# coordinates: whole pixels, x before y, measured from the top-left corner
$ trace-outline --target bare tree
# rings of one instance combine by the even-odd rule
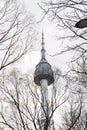
[[[71,42],[68,46],[67,44],[67,48],[61,52],[60,52],[54,55],[60,54],[66,51],[76,51],[76,52],[81,54],[79,55],[86,54],[87,50],[87,46],[86,48],[87,42],[86,43],[87,38],[86,33],[87,33],[86,28],[84,29],[79,29],[75,27],[76,22],[77,22],[82,19],[86,18],[87,6],[87,1],[83,0],[76,0],[78,1],[72,0],[65,0],[67,1],[62,0],[58,0],[52,1],[54,0],[48,0],[48,2],[47,2],[43,0],[42,4],[39,5],[42,10],[44,14],[42,19],[46,16],[48,16],[48,19],[55,24],[56,24],[58,29],[61,30],[59,29],[63,30],[64,33],[63,36],[59,36],[58,35],[60,35],[58,32],[57,38],[58,36],[58,39],[67,39],[71,40],[69,42],[73,40],[74,41],[73,43]],[[80,53],[81,51],[82,53],[82,54]],[[80,38],[80,42],[79,40]],[[78,39],[78,43],[77,41]]]
[[[7,128],[14,130],[21,130],[19,129],[28,130],[34,129],[37,130],[42,130],[41,117],[41,111],[42,109],[45,113],[44,108],[42,105],[40,87],[35,85],[32,78],[33,78],[32,73],[26,74],[21,74],[18,70],[14,70],[9,73],[10,74],[0,75],[0,101],[0,123],[2,127]],[[46,121],[44,126],[44,130],[48,130],[49,123],[52,128],[53,126],[53,121],[55,117],[55,113],[57,118],[57,113],[63,112],[61,114],[61,124],[57,124],[60,129],[71,130],[75,130],[84,128],[84,130],[85,130],[85,119],[87,99],[87,94],[85,89],[85,87],[83,91],[83,86],[79,85],[78,86],[78,81],[76,82],[75,78],[70,77],[62,76],[58,69],[55,73],[55,80],[56,80],[53,85],[48,87],[49,92],[48,99],[49,113],[45,115],[46,117]]]
[[[19,71],[15,70],[10,72],[9,77],[8,75],[0,76],[0,83],[1,81],[0,90],[0,124],[5,127],[3,128],[8,128],[14,130],[28,130],[33,129],[38,130],[42,130],[41,119],[41,108],[45,113],[44,108],[42,105],[41,98],[41,94],[39,86],[36,86],[33,81],[32,78],[32,73],[31,75],[26,74],[22,75]],[[44,130],[47,130],[50,123],[50,126],[53,125],[52,122],[54,114],[67,100],[69,96],[69,94],[66,95],[67,90],[66,81],[65,83],[61,85],[58,84],[58,82],[61,84],[62,78],[61,78],[59,82],[59,77],[57,80],[57,78],[60,75],[56,76],[56,81],[53,86],[49,86],[48,107],[49,105],[49,115],[45,114],[46,118],[46,121],[44,125]]]
[[[64,116],[62,113],[63,116],[62,117],[62,124],[60,128],[62,129],[69,130],[79,130],[77,129],[82,130],[86,130],[87,129],[86,124],[86,111],[83,106],[82,104],[83,104],[81,100],[83,100],[79,98],[79,100],[77,103],[75,98],[75,103],[72,98],[71,102],[68,102],[68,108],[66,105],[67,111],[64,112]]]
[[[13,63],[17,61],[22,57],[28,52],[34,49],[33,46],[33,42],[35,35],[35,25],[34,27],[35,21],[31,14],[29,16],[25,13],[24,9],[20,6],[20,8],[17,4],[17,1],[15,0],[1,0],[0,3],[0,70]]]
[[[86,116],[87,110],[86,112],[87,108],[87,89],[86,89],[81,81],[79,81],[77,74],[78,73],[74,73],[67,76],[70,76],[66,78],[69,80],[68,83],[68,87],[70,95],[65,105],[61,110],[61,117],[62,117],[61,121],[62,123],[59,129],[61,130],[65,129],[66,130],[86,130],[87,128],[86,122],[87,118]]]
[[[65,37],[63,38],[76,38],[76,37],[78,38],[79,37],[85,40],[87,40],[86,34],[86,30],[82,31],[80,29],[80,31],[77,29],[75,27],[76,21],[77,23],[80,19],[85,18],[86,18],[86,14],[87,10],[86,5],[87,7],[87,1],[83,0],[76,0],[78,1],[73,0],[69,0],[63,1],[65,0],[58,0],[60,1],[56,0],[55,1],[51,0],[47,0],[49,1],[47,2],[43,0],[42,4],[40,6],[44,14],[44,18],[43,16],[44,19],[45,15],[48,15],[48,19],[53,22],[58,26],[56,27],[61,27],[62,29],[66,29],[68,35]],[[69,29],[69,34],[68,32]],[[71,30],[71,34],[70,32]]]
[[[75,26],[76,22],[77,22],[82,19],[86,19],[87,5],[87,1],[83,0],[65,0],[67,1],[62,0],[58,0],[52,1],[54,0],[48,0],[48,2],[43,1],[40,7],[42,10],[44,14],[44,15],[43,19],[46,16],[48,16],[48,19],[55,24],[56,24],[58,29],[62,29],[65,32],[63,36],[58,36],[57,35],[58,39],[69,39],[69,44],[66,45],[66,49],[52,56],[54,56],[64,53],[64,52],[69,51],[74,52],[74,56],[72,60],[71,59],[72,66],[71,70],[79,74],[80,79],[80,81],[82,77],[87,77],[86,69],[87,59],[87,35],[86,37],[87,32],[87,28],[81,29],[76,28]],[[73,39],[73,43],[72,41]],[[67,42],[66,40],[65,42]]]

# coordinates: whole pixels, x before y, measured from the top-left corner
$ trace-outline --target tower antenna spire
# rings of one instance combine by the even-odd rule
[[[42,41],[41,46],[42,44],[41,55],[42,55],[41,58],[42,62],[44,60],[46,60],[45,51],[46,53],[45,48],[44,37],[44,33],[42,31]]]

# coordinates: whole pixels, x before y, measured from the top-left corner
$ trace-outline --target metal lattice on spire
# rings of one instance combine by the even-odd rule
[[[41,60],[46,60],[46,59],[45,56],[46,58],[45,53],[46,52],[45,49],[44,45],[45,47],[44,38],[44,33],[42,31],[42,44],[41,42],[42,46],[41,53],[42,55]]]

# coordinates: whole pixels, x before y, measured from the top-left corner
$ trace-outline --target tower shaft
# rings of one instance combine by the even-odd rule
[[[48,85],[48,81],[46,79],[42,79],[41,82],[41,99],[42,107],[41,118],[46,118],[46,117],[48,113],[48,91],[47,87]]]
[[[41,82],[41,105],[42,103],[41,108],[41,122],[42,130],[44,130],[44,124],[45,126],[47,122],[47,118],[49,118],[49,111],[48,98],[48,81],[46,79],[42,79]],[[48,129],[46,130],[50,130],[50,126],[48,122]]]

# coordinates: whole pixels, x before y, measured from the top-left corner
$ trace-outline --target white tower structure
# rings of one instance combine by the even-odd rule
[[[41,56],[42,54],[40,62],[38,63],[35,70],[34,79],[35,85],[36,83],[39,87],[40,85],[41,91],[41,124],[42,130],[50,130],[49,114],[48,99],[48,85],[51,85],[54,81],[53,72],[51,66],[47,61],[45,56],[45,52],[44,43],[45,45],[44,40],[44,36],[42,32],[42,43]]]

